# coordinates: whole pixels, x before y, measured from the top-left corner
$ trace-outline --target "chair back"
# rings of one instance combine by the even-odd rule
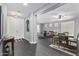
[[[64,35],[64,33],[58,33],[58,36]]]
[[[76,39],[78,42],[79,38],[79,34],[77,34],[77,37]]]
[[[59,39],[59,41],[65,40],[65,38],[64,33],[58,33]]]
[[[64,32],[64,35],[68,36],[69,34],[69,32]]]
[[[79,38],[79,34],[77,34],[77,39],[76,37],[77,45],[77,54],[79,57],[79,41],[78,43]]]

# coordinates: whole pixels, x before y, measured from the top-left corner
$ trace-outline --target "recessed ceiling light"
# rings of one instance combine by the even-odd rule
[[[27,5],[27,3],[23,3],[23,5]]]

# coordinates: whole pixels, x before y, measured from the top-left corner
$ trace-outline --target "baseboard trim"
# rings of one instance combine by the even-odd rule
[[[26,38],[21,38],[27,40],[29,42],[30,39]]]
[[[26,38],[22,38],[26,40],[31,44],[37,44],[37,42],[29,41],[31,39]]]
[[[28,42],[31,44],[37,44],[37,42]]]

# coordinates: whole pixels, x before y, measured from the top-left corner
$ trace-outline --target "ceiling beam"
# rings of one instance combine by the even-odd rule
[[[59,7],[65,4],[66,3],[56,3],[56,4],[43,11],[42,10],[42,14],[44,14],[50,11],[54,10]]]

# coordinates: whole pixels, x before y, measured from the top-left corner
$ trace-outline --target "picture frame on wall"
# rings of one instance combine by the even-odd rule
[[[26,20],[27,32],[29,32],[29,20]]]

